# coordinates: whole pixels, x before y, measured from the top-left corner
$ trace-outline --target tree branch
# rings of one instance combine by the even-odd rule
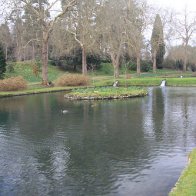
[[[28,44],[34,41],[39,41],[37,42],[41,41],[37,39],[32,39],[28,41],[25,46],[22,47],[25,48],[26,48]]]

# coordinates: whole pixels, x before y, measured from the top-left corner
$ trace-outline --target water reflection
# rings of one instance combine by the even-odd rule
[[[0,195],[121,195],[166,195],[174,184],[186,162],[187,152],[196,145],[196,125],[194,112],[196,108],[196,92],[194,88],[149,88],[149,97],[118,101],[80,101],[74,102],[65,100],[62,93],[31,96],[0,100]],[[68,110],[67,114],[62,114],[61,110]]]

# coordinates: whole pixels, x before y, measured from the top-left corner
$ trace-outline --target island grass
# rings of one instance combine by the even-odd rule
[[[170,196],[195,196],[196,194],[196,149],[192,151],[189,158],[189,162],[190,162],[186,169],[185,169],[176,185],[176,187],[171,191]]]
[[[120,87],[116,88],[112,87],[95,87],[95,88],[77,89],[72,90],[71,92],[65,95],[66,98],[75,99],[115,99],[132,97],[136,97],[143,96],[147,95],[147,90],[141,88],[135,87],[127,87],[129,88]]]

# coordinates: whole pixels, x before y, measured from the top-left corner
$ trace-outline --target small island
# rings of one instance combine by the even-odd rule
[[[74,89],[70,92],[66,94],[65,95],[64,97],[68,99],[75,100],[96,100],[113,99],[122,99],[136,97],[142,97],[147,95],[147,90],[142,88],[134,87],[127,87],[129,88],[121,87],[116,87],[118,88],[110,87],[97,87],[95,88],[88,88],[84,89],[82,88],[78,89]]]

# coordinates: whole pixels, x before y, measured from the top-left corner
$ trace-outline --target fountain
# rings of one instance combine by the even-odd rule
[[[119,81],[115,81],[113,84],[113,87],[118,87],[119,85]]]
[[[165,87],[166,85],[166,80],[162,80],[160,87]]]

